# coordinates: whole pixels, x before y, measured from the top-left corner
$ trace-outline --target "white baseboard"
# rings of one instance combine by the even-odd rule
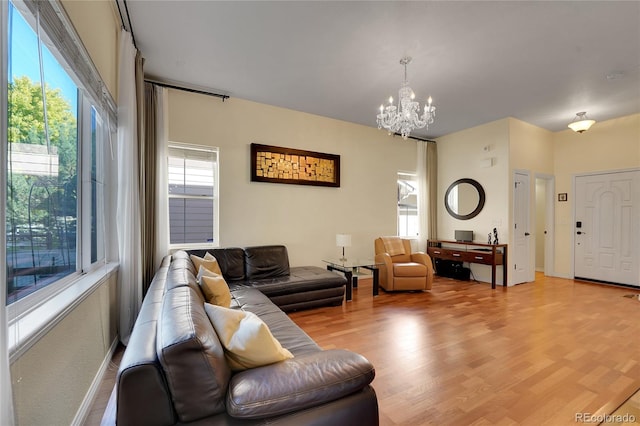
[[[110,363],[119,341],[117,337],[112,343],[90,387],[85,396],[81,405],[76,413],[72,422],[71,423],[72,426],[80,426],[84,425],[94,402],[102,381]]]

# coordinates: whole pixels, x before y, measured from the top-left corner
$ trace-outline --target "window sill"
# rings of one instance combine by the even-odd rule
[[[118,267],[118,263],[110,263],[84,275],[75,282],[45,302],[10,322],[8,328],[8,349],[11,362],[15,361],[40,339],[45,335],[116,272]]]

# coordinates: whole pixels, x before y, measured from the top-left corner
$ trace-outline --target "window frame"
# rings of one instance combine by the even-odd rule
[[[17,300],[6,306],[10,328],[20,328],[25,327],[37,329],[34,325],[41,321],[29,319],[32,314],[41,318],[62,315],[74,305],[81,301],[87,288],[98,285],[103,282],[105,277],[114,272],[115,264],[108,265],[109,251],[112,235],[108,228],[106,220],[107,215],[101,205],[111,209],[107,201],[115,187],[111,183],[112,178],[106,167],[108,161],[107,152],[110,128],[109,118],[111,113],[109,101],[104,98],[108,96],[105,90],[100,102],[92,96],[80,76],[69,63],[48,36],[43,24],[39,30],[43,43],[78,89],[77,133],[76,240],[76,264],[75,271]],[[91,199],[92,137],[91,114],[92,108],[101,119],[96,128],[96,161],[101,163],[103,175],[102,201],[96,203],[96,214],[102,215],[101,239],[96,242],[102,247],[101,255],[95,261],[91,261],[91,220],[92,211]],[[9,40],[8,25],[4,25],[0,35],[2,59],[1,64],[1,75],[4,82],[1,93],[2,144],[6,149],[9,143],[6,124],[8,117],[8,49]],[[33,30],[36,19],[29,5],[19,0],[11,0],[0,4],[0,13],[3,24],[8,22],[10,3]],[[5,248],[0,265],[4,272],[1,301],[6,304],[7,299],[6,236],[4,233],[1,240]],[[7,200],[6,181],[8,165],[8,158],[4,149],[1,157],[3,177],[0,194],[5,205]],[[18,336],[10,347],[13,352],[34,336]],[[50,305],[57,301],[61,303],[54,303],[58,310],[54,312],[39,312],[39,308]],[[6,224],[5,207],[0,220]],[[47,329],[50,324],[40,323],[41,329]],[[91,282],[87,282],[87,277],[92,277]],[[85,290],[78,292],[81,287]]]
[[[397,235],[404,238],[413,239],[417,239],[419,236],[419,232],[417,228],[415,235],[405,235],[403,230],[401,230],[401,216],[409,216],[407,215],[401,215],[401,209],[399,203],[398,197],[396,197],[396,219]],[[402,171],[398,171],[396,175],[397,179],[396,187],[400,185],[400,181],[403,180],[402,177],[413,177],[412,181],[415,181],[416,185],[415,191],[417,196],[419,182],[417,172]],[[420,214],[420,210],[419,203],[416,203],[416,217],[419,221]]]
[[[213,163],[213,192],[212,196],[188,196],[177,194],[170,194],[168,176],[166,182],[165,193],[167,197],[167,229],[166,233],[167,237],[167,245],[170,250],[184,249],[187,250],[220,247],[219,222],[219,192],[220,182],[219,178],[220,160],[220,148],[210,146],[169,141],[167,145],[166,163],[167,165],[167,176],[168,174],[168,165],[171,149],[198,151],[212,153],[215,157]],[[169,199],[213,199],[213,242],[186,243],[171,243],[170,230],[171,225],[170,208]]]

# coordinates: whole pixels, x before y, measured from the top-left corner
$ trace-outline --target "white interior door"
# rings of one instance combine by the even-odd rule
[[[528,174],[520,172],[516,172],[514,176],[514,209],[513,250],[512,250],[514,262],[513,279],[513,284],[528,282],[533,275],[530,262],[530,194],[530,178]]]
[[[574,277],[615,283],[640,286],[640,170],[575,177],[576,199],[575,206]]]

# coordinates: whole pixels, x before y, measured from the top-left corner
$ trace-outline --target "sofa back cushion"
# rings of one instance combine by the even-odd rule
[[[245,279],[245,269],[244,258],[245,256],[243,248],[233,248],[205,249],[189,250],[188,254],[192,254],[203,258],[207,252],[214,256],[217,260],[225,280],[230,281],[240,281]]]
[[[181,422],[193,421],[225,411],[225,397],[231,372],[226,362],[223,348],[204,309],[204,305],[198,294],[190,286],[182,286],[167,290],[164,296],[162,310],[158,325],[156,350],[170,390],[176,414]]]
[[[285,276],[290,275],[288,253],[286,247],[282,245],[270,245],[268,246],[262,246],[248,247],[244,249],[246,269],[246,279],[252,280]]]

